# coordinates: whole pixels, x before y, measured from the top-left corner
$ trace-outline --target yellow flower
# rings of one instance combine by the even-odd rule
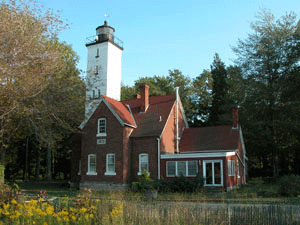
[[[92,209],[96,209],[96,206],[92,205],[91,208]]]
[[[85,214],[85,219],[88,220],[89,218],[89,214]]]
[[[90,219],[91,218],[94,218],[94,214],[89,214]]]
[[[3,204],[3,209],[5,210],[9,208],[10,206],[10,204],[8,202],[7,204]]]
[[[31,223],[36,224],[36,222],[34,221]]]
[[[76,217],[74,215],[71,217],[74,222],[76,219]]]
[[[17,202],[14,198],[12,201],[11,199],[11,204],[17,204]]]
[[[85,213],[87,210],[88,209],[84,207],[80,209],[81,214],[82,213]]]

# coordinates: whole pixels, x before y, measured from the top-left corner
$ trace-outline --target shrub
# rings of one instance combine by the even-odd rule
[[[175,177],[174,179],[169,181],[163,180],[157,181],[156,185],[158,190],[161,192],[187,192],[191,193],[194,192],[198,192],[203,188],[204,182],[204,178],[199,174],[198,173],[196,177],[192,179],[188,179],[182,175],[178,176],[180,177]]]
[[[143,169],[142,173],[141,177],[140,177],[138,182],[133,182],[132,184],[132,188],[134,191],[145,192],[154,188],[154,182],[150,177],[150,175],[148,171],[144,170]]]
[[[300,176],[298,175],[288,175],[281,177],[279,181],[279,189],[278,191],[281,196],[291,197],[295,197],[299,195],[300,195]]]

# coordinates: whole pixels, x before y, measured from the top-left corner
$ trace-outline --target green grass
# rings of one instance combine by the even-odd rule
[[[242,203],[285,203],[300,204],[300,197],[288,198],[282,197],[278,195],[278,185],[265,182],[262,178],[257,178],[249,181],[247,185],[229,192],[217,191],[209,191],[205,189],[198,193],[158,193],[156,200],[159,201],[194,201],[209,202]],[[83,192],[81,191],[68,188],[68,184],[67,181],[54,181],[50,182],[44,181],[31,181],[27,182],[16,182],[24,194],[31,195],[35,195],[39,194],[41,190],[47,190],[47,194],[50,196],[61,197],[73,197]],[[112,192],[102,191],[93,191],[92,195],[104,199],[146,200],[145,194],[133,192],[110,191]]]

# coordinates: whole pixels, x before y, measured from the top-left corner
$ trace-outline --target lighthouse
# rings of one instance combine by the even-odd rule
[[[86,116],[93,108],[93,106],[96,106],[99,101],[100,96],[104,95],[119,101],[120,100],[121,86],[121,60],[123,48],[123,42],[114,35],[115,30],[113,27],[109,26],[106,20],[103,25],[96,28],[96,35],[87,38],[86,45],[88,52],[87,64],[86,87]]]

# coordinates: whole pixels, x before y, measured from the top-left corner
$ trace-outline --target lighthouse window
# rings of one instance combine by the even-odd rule
[[[96,58],[99,57],[99,48],[97,49]]]
[[[99,67],[97,65],[95,68],[95,75],[97,75],[99,70]]]

